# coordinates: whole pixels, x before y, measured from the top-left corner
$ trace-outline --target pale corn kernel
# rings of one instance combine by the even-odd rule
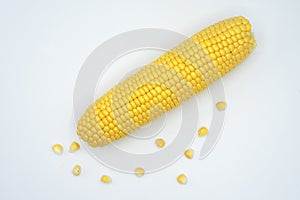
[[[202,137],[208,134],[208,129],[205,127],[201,127],[198,131],[198,136],[201,137]]]
[[[193,158],[194,154],[194,150],[193,149],[189,149],[185,151],[184,154],[186,158],[191,159]]]
[[[226,102],[218,102],[216,105],[217,109],[220,111],[224,111],[225,110],[227,106]]]
[[[142,177],[143,176],[145,172],[144,169],[139,167],[140,168],[136,168],[135,171],[135,175],[138,177]]]
[[[53,152],[59,155],[61,155],[63,151],[63,149],[62,145],[58,144],[56,144],[52,146],[52,148]]]
[[[188,181],[188,180],[185,174],[180,174],[177,178],[178,183],[182,184],[186,184]]]
[[[79,148],[80,150],[80,146],[77,142],[73,141],[75,142],[72,142],[71,146],[70,144],[69,152],[73,152],[78,150]]]
[[[107,184],[112,182],[112,181],[111,177],[107,175],[103,175],[100,180],[102,181],[100,182],[106,183],[107,183]]]
[[[162,148],[165,146],[165,142],[164,139],[160,138],[159,138],[155,140],[155,143],[157,147]]]
[[[79,176],[81,173],[81,166],[79,165],[75,165],[72,170],[73,175],[75,176]]]

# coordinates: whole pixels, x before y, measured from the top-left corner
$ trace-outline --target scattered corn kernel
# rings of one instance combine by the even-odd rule
[[[162,148],[165,146],[165,141],[161,138],[159,138],[155,140],[155,143],[157,147]]]
[[[218,102],[216,105],[217,109],[220,111],[224,111],[225,110],[227,105],[226,106],[226,102]]]
[[[205,127],[201,127],[198,131],[198,136],[201,137],[202,137],[208,134],[208,129]]]
[[[138,177],[142,177],[143,176],[145,172],[143,168],[136,168],[135,171],[135,175]]]
[[[78,150],[79,148],[80,150],[80,146],[77,142],[73,141],[75,142],[72,142],[71,146],[70,144],[69,152],[73,152]]]
[[[79,176],[81,172],[81,168],[80,165],[76,165],[74,166],[72,171],[73,175],[78,176]]]
[[[182,184],[186,184],[188,181],[188,180],[185,174],[180,174],[177,178],[178,183]]]
[[[191,159],[193,158],[194,154],[194,150],[193,149],[189,149],[185,151],[184,154],[186,158]]]
[[[62,145],[58,144],[56,144],[52,146],[52,148],[53,152],[59,155],[62,154],[63,150],[63,149]]]
[[[103,175],[101,178],[101,182],[106,183],[107,183],[107,184],[112,182],[111,176],[110,178],[108,175]]]

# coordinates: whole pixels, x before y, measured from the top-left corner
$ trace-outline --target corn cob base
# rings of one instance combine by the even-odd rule
[[[255,47],[255,41],[251,31],[251,26],[248,20],[243,17],[236,17],[222,21],[203,30],[161,56],[156,60],[144,67],[138,72],[117,85],[100,98],[95,101],[87,110],[79,121],[77,129],[77,134],[92,147],[103,146],[115,140],[122,138],[160,116],[165,112],[176,107],[194,95],[204,90],[215,81],[226,74],[247,57]]]

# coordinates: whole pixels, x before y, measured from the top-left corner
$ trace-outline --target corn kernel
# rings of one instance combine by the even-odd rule
[[[188,180],[185,174],[180,174],[177,178],[178,183],[182,184],[186,184],[188,181]]]
[[[80,165],[75,165],[72,170],[73,175],[75,176],[79,176],[81,172],[81,168]]]
[[[75,142],[72,142],[71,146],[70,144],[69,152],[73,152],[78,150],[79,148],[80,150],[80,146],[77,142],[73,141]],[[95,135],[92,137],[96,136],[98,135]],[[96,139],[98,138],[93,138]]]
[[[155,140],[155,143],[157,147],[162,148],[165,146],[165,141],[161,138],[159,138]]]
[[[140,168],[136,168],[135,171],[135,175],[138,177],[142,177],[143,176],[145,172],[144,169],[139,167]]]
[[[208,134],[208,129],[205,127],[201,127],[198,131],[198,136],[201,137],[202,137]]]
[[[193,149],[189,149],[185,151],[184,154],[186,158],[191,159],[193,158],[194,154],[194,150]]]
[[[58,144],[56,144],[52,146],[52,148],[53,152],[59,155],[61,155],[63,151],[63,149],[62,145]]]
[[[108,175],[103,175],[101,178],[101,182],[106,183],[107,183],[107,184],[112,182],[111,176],[110,178]]]
[[[226,102],[218,102],[216,105],[217,109],[220,111],[224,111],[226,108],[227,107]]]

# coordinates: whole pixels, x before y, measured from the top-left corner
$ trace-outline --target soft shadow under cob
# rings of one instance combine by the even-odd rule
[[[221,21],[197,33],[190,38],[164,54],[156,60],[144,67],[139,71],[111,89],[103,96],[95,101],[86,111],[79,121],[77,129],[77,134],[92,147],[103,146],[113,141],[124,137],[152,120],[157,118],[165,112],[178,106],[183,102],[198,93],[204,90],[212,83],[229,72],[249,55],[255,47],[255,41],[251,30],[251,26],[248,20],[240,16]]]

